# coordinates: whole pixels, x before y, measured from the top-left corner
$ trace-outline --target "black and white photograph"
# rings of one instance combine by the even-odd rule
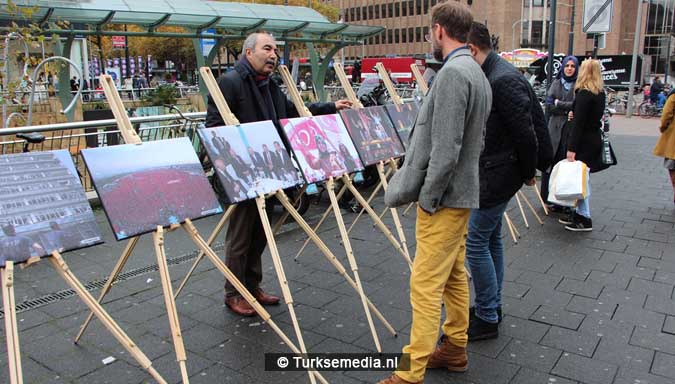
[[[56,251],[60,253],[101,243],[102,239],[94,215],[88,202],[69,152],[65,149],[56,151],[13,154],[0,156],[0,267],[4,266],[6,261],[23,262],[32,257],[45,257]]]
[[[182,223],[187,219],[196,219],[223,212],[188,137],[176,139],[146,142],[140,145],[122,145],[81,150],[82,154],[101,202],[117,239],[121,240],[155,230],[158,225],[165,226]]]

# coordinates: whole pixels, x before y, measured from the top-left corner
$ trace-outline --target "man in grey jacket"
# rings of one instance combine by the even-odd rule
[[[402,351],[410,355],[410,368],[401,368],[379,384],[422,383],[426,368],[445,368],[451,371],[464,372],[468,366],[466,353],[469,299],[469,289],[464,266],[467,225],[471,209],[479,206],[479,159],[483,144],[484,131],[491,104],[491,88],[479,65],[473,60],[466,43],[473,19],[468,7],[457,2],[445,2],[435,6],[431,13],[431,41],[436,59],[444,63],[424,101],[418,116],[403,166],[394,176],[385,195],[385,204],[393,207],[416,201],[418,205],[416,229],[417,248],[410,283],[413,316],[410,342]],[[441,310],[441,299],[445,303],[446,315],[441,346],[436,347]]]

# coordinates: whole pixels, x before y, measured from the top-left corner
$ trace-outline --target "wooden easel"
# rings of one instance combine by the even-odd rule
[[[90,294],[69,268],[59,253],[55,251],[48,257],[52,265],[57,272],[89,308],[101,321],[103,325],[122,345],[139,364],[145,370],[160,384],[166,384],[165,380],[152,366],[152,362],[136,345],[131,339]],[[12,261],[7,261],[4,268],[0,268],[0,277],[2,288],[4,318],[7,345],[10,379],[10,384],[23,384],[23,379],[18,332],[14,294],[14,265]],[[34,263],[38,260],[30,260],[29,265]]]
[[[186,365],[186,355],[172,288],[164,248],[164,229],[159,225],[153,235],[153,239],[163,291],[177,359],[181,372],[183,383],[189,383]],[[237,279],[222,261],[217,256],[210,247],[209,242],[203,240],[196,229],[192,224],[190,219],[186,219],[184,223],[171,226],[169,230],[174,230],[180,227],[184,228],[204,255],[209,258],[216,267],[235,287],[257,312],[296,354],[306,353],[302,339],[299,338],[302,348],[298,349],[291,341],[271,319],[269,314],[255,299]],[[127,143],[131,142],[140,145],[140,140],[133,129],[125,110],[122,102],[110,76],[102,75],[101,82],[114,115],[119,125],[121,133]],[[130,241],[123,255],[124,260],[118,261],[119,270],[123,266],[138,240],[137,238]],[[228,219],[233,207],[230,207],[221,219],[210,239],[212,241],[216,236],[218,231]],[[322,375],[314,370],[310,370],[309,373],[312,383],[315,383],[315,378],[324,384],[328,383]],[[285,275],[279,275],[281,280],[285,281]],[[296,319],[294,326],[298,330]],[[261,209],[264,213],[264,202]],[[83,329],[87,326],[85,322]]]
[[[345,191],[345,187],[352,192],[362,208],[359,214],[345,233],[349,235],[357,220],[364,212],[368,212],[375,224],[387,237],[402,255],[408,264],[410,269],[412,269],[412,261],[409,254],[406,238],[396,208],[391,208],[399,238],[401,243],[394,242],[391,233],[381,220],[382,215],[377,215],[369,204],[383,186],[386,188],[387,178],[396,168],[395,160],[391,159],[388,163],[390,166],[389,171],[384,172],[384,162],[380,162],[377,166],[379,175],[381,181],[366,201],[361,194],[354,193],[355,189],[351,181],[345,184],[336,197],[339,199]],[[341,63],[337,63],[333,65],[336,73],[345,91],[347,97],[352,103],[354,108],[363,108],[363,106],[356,96],[347,78]],[[331,208],[329,207],[324,213],[321,219],[314,229],[317,230],[322,224],[328,216]],[[304,250],[307,244],[307,240],[305,242],[294,258],[297,259]]]

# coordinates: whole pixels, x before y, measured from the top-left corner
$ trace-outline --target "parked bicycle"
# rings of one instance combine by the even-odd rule
[[[638,112],[641,117],[646,119],[654,117],[660,117],[662,112],[663,106],[658,106],[650,101],[651,100],[647,100],[639,105]]]

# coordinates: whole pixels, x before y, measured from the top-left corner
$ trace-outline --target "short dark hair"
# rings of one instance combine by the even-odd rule
[[[431,17],[432,25],[439,24],[445,31],[449,37],[462,43],[466,43],[468,34],[470,30],[473,17],[468,7],[465,5],[455,1],[447,1],[436,5],[431,10]]]
[[[487,26],[482,23],[474,21],[472,22],[470,31],[468,37],[468,43],[472,44],[482,51],[493,50],[491,36],[487,27]]]

